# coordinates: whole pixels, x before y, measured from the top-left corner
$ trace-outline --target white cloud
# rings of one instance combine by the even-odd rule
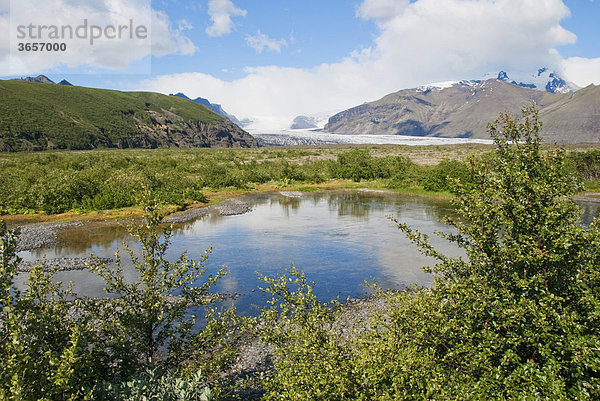
[[[167,14],[152,9],[148,0],[83,0],[75,2],[68,0],[55,0],[51,2],[40,2],[36,0],[13,0],[11,4],[10,14],[0,14],[0,29],[8,33],[0,39],[0,75],[26,75],[57,70],[63,67],[76,67],[85,66],[115,70],[124,70],[133,63],[144,59],[148,60],[150,55],[163,56],[169,54],[193,54],[196,49],[191,40],[184,35],[185,24],[173,29]],[[62,42],[66,44],[66,51],[18,52],[18,42]],[[52,37],[52,27],[57,27],[53,34],[58,35],[58,39]],[[92,34],[101,36],[93,39]],[[34,29],[29,30],[30,23]],[[147,65],[149,73],[149,60]]]
[[[577,85],[581,87],[587,86],[590,84],[600,85],[600,57],[591,59],[576,57],[570,57],[563,61],[562,68],[564,76]]]
[[[409,0],[366,0],[358,7],[356,15],[366,20],[372,19],[381,24],[382,24],[402,14],[409,4]]]
[[[308,69],[267,66],[247,69],[245,77],[229,82],[199,73],[182,74],[160,77],[140,83],[143,88],[165,92],[185,91],[191,96],[202,96],[223,105],[225,109],[241,118],[247,117],[272,121],[290,121],[297,115],[346,108],[379,98],[391,92],[432,82],[477,78],[500,69],[531,72],[542,66],[566,71],[566,78],[578,84],[586,80],[593,79],[598,69],[597,61],[569,59],[565,62],[555,49],[559,46],[574,43],[576,36],[562,27],[559,22],[570,13],[561,0],[419,0],[409,3],[405,0],[364,0],[357,9],[358,17],[372,19],[381,30],[371,46],[356,50],[338,63],[324,64]]]
[[[478,76],[483,72],[500,68],[512,70],[534,70],[541,65],[555,66],[558,62],[555,52],[550,51],[557,46],[575,42],[575,36],[560,26],[560,20],[568,15],[569,11],[560,0],[483,0],[475,1],[453,0],[420,0],[409,5],[402,13],[391,19],[387,18],[381,34],[376,40],[375,50],[377,54],[376,67],[382,72],[396,65],[404,76],[409,76],[416,82],[424,82]]]
[[[210,0],[208,4],[208,11],[212,24],[206,29],[206,33],[210,36],[217,37],[222,36],[231,32],[233,28],[233,24],[232,17],[238,16],[242,17],[246,16],[247,11],[236,7],[231,0]]]
[[[178,21],[178,27],[175,29],[171,27],[169,18],[165,13],[152,10],[152,55],[160,57],[170,54],[180,54],[189,55],[194,54],[197,49],[191,40],[185,36],[183,32],[192,28],[191,24],[184,20]]]
[[[264,34],[259,30],[258,30],[256,35],[246,35],[245,39],[248,45],[260,53],[265,49],[279,53],[280,53],[282,47],[287,47],[287,41],[284,39],[279,39],[279,40],[271,38]]]

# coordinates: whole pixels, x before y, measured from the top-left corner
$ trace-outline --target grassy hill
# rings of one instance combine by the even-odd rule
[[[7,151],[57,149],[92,149],[102,147],[128,148],[133,147],[151,148],[160,147],[248,147],[257,146],[254,138],[226,119],[203,106],[187,100],[155,93],[139,92],[125,92],[70,86],[14,81],[0,81],[0,150]]]

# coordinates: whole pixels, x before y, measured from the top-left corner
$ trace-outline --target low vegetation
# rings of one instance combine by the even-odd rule
[[[277,347],[274,370],[266,383],[266,399],[396,400],[429,399],[443,400],[518,399],[588,400],[600,398],[600,278],[599,261],[600,231],[597,221],[585,229],[579,221],[580,210],[570,198],[581,187],[563,152],[559,150],[545,154],[540,153],[539,125],[535,111],[527,109],[522,124],[505,115],[489,126],[497,146],[493,161],[476,159],[468,163],[464,172],[469,180],[457,180],[453,187],[460,219],[450,222],[459,233],[442,235],[464,249],[467,257],[454,259],[439,253],[429,243],[427,237],[395,219],[396,224],[424,253],[437,259],[435,288],[392,293],[378,292],[384,306],[353,326],[355,330],[348,337],[336,324],[342,311],[338,303],[325,304],[318,302],[301,272],[291,270],[289,279],[268,279],[269,291],[277,296],[266,316],[270,323],[262,336]]]
[[[106,147],[141,147],[135,141],[142,142],[144,127],[151,127],[157,124],[157,119],[166,116],[166,122],[171,123],[179,120],[197,123],[215,123],[223,121],[222,117],[202,106],[183,99],[147,92],[124,92],[75,86],[55,85],[16,81],[1,81],[0,86],[3,101],[0,105],[0,152],[5,145],[16,151],[25,150],[64,149],[91,149]],[[149,147],[168,145],[168,141],[145,136]]]
[[[256,320],[239,319],[232,310],[221,313],[209,309],[192,336],[193,317],[178,306],[194,308],[211,300],[209,289],[219,275],[203,280],[202,258],[197,265],[183,256],[173,264],[164,259],[170,232],[160,235],[154,203],[147,207],[146,224],[136,231],[142,247],[141,257],[130,254],[141,277],[131,285],[123,282],[121,273],[97,264],[91,268],[105,278],[109,291],[122,295],[114,301],[79,299],[51,280],[51,274],[37,268],[32,271],[27,289],[21,293],[14,288],[17,233],[0,224],[0,359],[0,400],[143,400],[200,400],[245,398],[241,388],[252,386],[263,400],[402,400],[425,399],[448,400],[513,399],[592,400],[600,397],[600,228],[597,220],[585,228],[579,221],[580,210],[571,198],[581,187],[583,174],[577,165],[593,166],[595,154],[568,156],[561,149],[541,152],[537,111],[527,108],[520,122],[505,114],[489,126],[497,146],[492,154],[458,163],[448,161],[429,168],[427,180],[433,190],[447,184],[454,195],[459,218],[448,221],[456,230],[443,236],[465,250],[465,257],[451,258],[436,251],[425,235],[394,219],[395,224],[426,254],[437,259],[435,288],[392,292],[377,291],[373,299],[378,306],[348,321],[349,306],[337,301],[320,302],[304,274],[293,267],[282,277],[262,277],[265,292],[273,297]],[[401,186],[412,180],[414,165],[403,157],[377,158],[357,148],[330,161],[337,178],[384,179]],[[233,384],[221,375],[235,359],[240,332],[246,339],[254,337],[274,348],[273,366],[261,375]],[[188,283],[201,279],[198,291]],[[297,164],[298,171],[311,165]]]
[[[31,270],[26,290],[20,293],[15,286],[16,267],[19,261],[15,251],[19,232],[7,230],[4,222],[0,222],[0,357],[4,360],[0,370],[0,400],[171,400],[175,401],[196,400],[206,401],[214,399],[206,379],[230,364],[235,354],[219,346],[240,325],[233,310],[221,313],[210,307],[219,298],[209,290],[226,271],[224,267],[206,278],[204,263],[211,249],[203,254],[198,262],[189,259],[184,252],[174,263],[165,259],[171,233],[158,227],[160,219],[155,206],[147,203],[144,224],[131,228],[131,234],[137,238],[141,247],[140,255],[127,249],[138,279],[131,282],[123,273],[121,259],[117,253],[117,269],[110,269],[98,258],[88,268],[105,280],[108,298],[93,299],[79,298],[63,285],[52,281],[54,271],[47,272],[40,265]],[[205,362],[218,347],[221,354],[209,363]],[[205,327],[200,334],[194,328],[201,318]],[[201,371],[210,366],[213,370]]]
[[[363,186],[397,191],[442,193],[450,195],[449,179],[468,179],[466,159],[471,155],[483,154],[492,164],[494,156],[490,147],[470,146],[413,148],[384,146],[368,148],[348,147],[318,148],[208,149],[109,150],[89,152],[50,152],[7,154],[0,155],[0,214],[27,214],[40,212],[54,214],[74,211],[79,213],[117,209],[142,205],[140,194],[150,191],[152,198],[163,204],[183,208],[191,204],[208,201],[204,193],[218,191],[296,188],[318,185],[322,187],[333,186],[350,187]],[[600,150],[572,151],[567,157],[570,169],[585,179],[587,188],[595,189],[600,181]]]

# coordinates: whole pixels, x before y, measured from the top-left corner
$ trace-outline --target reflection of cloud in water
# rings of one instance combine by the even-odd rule
[[[291,198],[276,194],[262,194],[247,196],[244,200],[254,208],[250,213],[234,216],[207,216],[195,221],[176,226],[167,258],[174,260],[186,249],[191,259],[199,260],[204,251],[212,244],[214,248],[207,261],[208,273],[214,273],[223,265],[227,265],[231,272],[221,280],[217,289],[223,292],[244,294],[236,302],[240,308],[250,308],[251,304],[262,304],[264,299],[256,289],[259,285],[255,271],[268,275],[279,274],[292,264],[305,271],[309,280],[315,281],[317,295],[324,300],[337,297],[356,296],[365,292],[361,285],[364,281],[373,279],[385,288],[401,288],[410,284],[431,285],[434,278],[422,271],[421,266],[435,264],[434,260],[424,257],[386,216],[390,215],[427,234],[449,229],[440,222],[443,217],[454,214],[449,202],[423,198],[382,193],[360,193],[349,191],[306,193],[300,198]],[[41,251],[50,258],[62,256],[75,257],[94,252],[101,257],[112,257],[116,248],[121,248],[122,232],[101,226],[98,233],[90,232],[68,237],[78,239],[71,249],[69,246]],[[91,295],[100,295],[103,285],[97,278],[92,278],[84,272],[63,272],[59,278],[64,281],[76,280],[75,289]],[[433,235],[430,240],[440,250],[450,256],[461,255],[460,251]],[[122,252],[123,262],[129,258]],[[27,258],[37,257],[30,253]],[[598,214],[588,207],[590,213]]]
[[[219,284],[219,291],[225,294],[233,295],[239,293],[239,287],[238,280],[235,275],[230,273],[221,278]]]

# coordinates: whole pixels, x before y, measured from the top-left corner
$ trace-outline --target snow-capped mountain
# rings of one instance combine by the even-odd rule
[[[496,119],[499,113],[506,112],[519,115],[521,108],[533,103],[538,107],[540,117],[544,124],[543,134],[544,140],[550,143],[598,143],[600,139],[598,132],[600,121],[597,111],[600,104],[600,86],[591,85],[571,93],[547,93],[561,91],[566,92],[568,88],[564,81],[551,72],[540,71],[539,80],[531,82],[518,81],[521,85],[512,83],[509,75],[503,72],[497,77],[479,81],[444,82],[395,92],[373,102],[365,103],[333,115],[324,128],[324,132],[336,134],[371,135],[401,135],[455,138],[489,139],[487,123]],[[537,90],[542,81],[546,90]],[[547,81],[541,78],[553,78]]]
[[[438,82],[420,86],[414,89],[419,92],[427,92],[433,90],[441,90],[455,86],[475,86],[488,79],[496,79],[522,87],[560,94],[571,93],[579,89],[576,85],[561,78],[557,73],[552,71],[545,67],[539,69],[534,73],[524,73],[500,71],[497,73],[490,73],[485,75],[482,79]]]
[[[427,92],[433,90],[441,90],[455,86],[463,86],[467,87],[470,86],[474,86],[482,82],[480,80],[463,80],[459,81],[447,81],[428,84],[420,86],[414,89],[418,92]]]
[[[526,88],[541,90],[553,93],[558,93],[562,94],[567,93],[571,93],[579,89],[576,85],[565,80],[555,72],[543,66],[533,73],[506,72],[501,70],[498,74],[493,73],[487,74],[483,79],[489,79],[494,78]]]

